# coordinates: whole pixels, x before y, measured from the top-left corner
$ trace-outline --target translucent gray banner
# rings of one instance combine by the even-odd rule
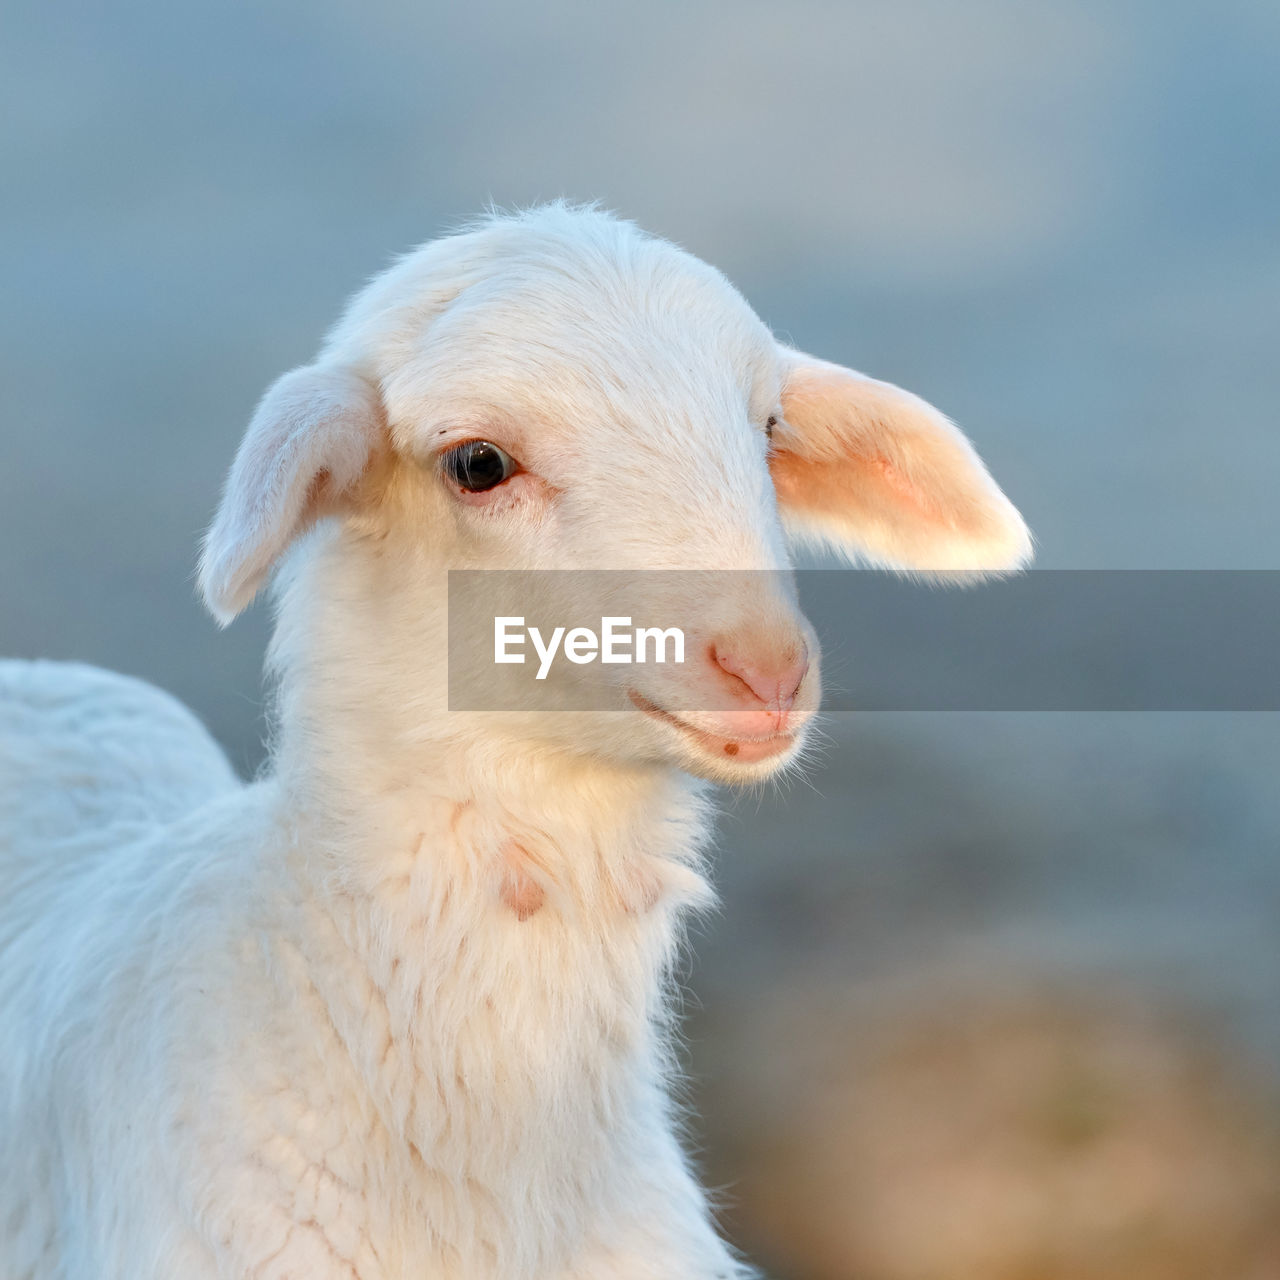
[[[737,642],[744,652],[791,627],[797,606],[813,628],[822,652],[823,707],[828,711],[1279,711],[1280,571],[1150,570],[1108,571],[1042,570],[1007,579],[974,583],[917,581],[866,570],[803,570],[790,574],[719,572],[451,572],[450,577],[449,705],[452,710],[595,710],[624,708],[635,690],[660,685],[668,709],[722,711],[713,683],[694,679],[720,646]],[[684,636],[683,662],[674,661],[674,630]],[[495,661],[499,630],[506,661]],[[659,632],[668,651],[658,658]]]

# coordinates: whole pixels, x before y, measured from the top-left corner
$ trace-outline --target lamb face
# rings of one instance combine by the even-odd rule
[[[490,223],[416,251],[358,295],[313,366],[294,372],[269,392],[249,430],[206,550],[203,585],[215,613],[229,617],[251,597],[282,550],[310,523],[330,514],[396,548],[384,582],[402,602],[396,616],[438,673],[444,656],[441,634],[424,621],[442,612],[440,573],[452,569],[629,574],[631,596],[611,608],[683,631],[689,659],[676,667],[611,671],[599,716],[569,720],[512,706],[507,730],[626,759],[667,759],[699,774],[732,781],[761,777],[795,758],[819,701],[819,646],[795,602],[785,531],[833,543],[852,557],[919,571],[988,571],[1014,567],[1028,554],[1026,529],[958,431],[939,413],[906,392],[782,347],[724,276],[679,249],[599,212],[554,206]],[[569,614],[588,613],[599,577],[585,577]]]

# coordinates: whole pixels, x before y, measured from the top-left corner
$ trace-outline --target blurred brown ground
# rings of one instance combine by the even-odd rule
[[[700,1027],[716,1086],[699,1098],[708,1132],[708,1166],[713,1183],[728,1181],[726,1224],[734,1239],[788,1280],[1271,1280],[1280,1277],[1280,1099],[1272,1081],[1252,1071],[1211,1023],[1196,1025],[1181,1011],[1159,1011],[1142,995],[1049,986],[1004,995],[984,984],[913,998],[901,992],[852,1008],[835,993],[765,992],[757,1019]],[[780,1064],[778,1045],[792,1048]]]
[[[722,1195],[729,1234],[777,1280],[1280,1280],[1280,870],[1276,856],[1273,717],[1203,716],[850,716],[829,723],[830,748],[804,781],[729,806],[716,869],[725,909],[698,937],[688,1049],[698,1087],[693,1102],[706,1170]]]

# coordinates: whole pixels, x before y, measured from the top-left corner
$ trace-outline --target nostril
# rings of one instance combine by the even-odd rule
[[[785,695],[788,706],[793,702],[808,672],[810,664],[807,648],[802,645],[798,657],[793,660],[782,678],[781,685],[786,690]]]
[[[788,711],[793,703],[809,667],[809,654],[802,642],[797,652],[793,650],[791,656],[771,662],[755,663],[740,657],[724,645],[714,644],[710,647],[709,655],[713,662],[728,674],[738,680],[764,705],[781,713]]]
[[[809,668],[809,660],[807,650],[802,647],[799,657],[795,658],[780,671],[777,685],[780,709],[787,710],[793,704]]]

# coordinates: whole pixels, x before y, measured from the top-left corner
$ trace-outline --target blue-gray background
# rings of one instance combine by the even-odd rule
[[[77,657],[151,677],[195,705],[246,771],[260,759],[257,669],[268,622],[260,609],[220,635],[196,606],[190,584],[195,545],[252,402],[276,373],[306,359],[347,294],[392,256],[480,209],[562,195],[600,199],[723,267],[776,329],[803,347],[912,387],[962,421],[1037,533],[1044,567],[1280,568],[1275,492],[1280,474],[1280,8],[1273,1],[786,0],[441,5],[403,0],[6,3],[0,38],[0,652]],[[1280,724],[1273,716],[841,716],[809,783],[731,803],[718,864],[726,914],[700,939],[691,1056],[702,1079],[708,1165],[739,1205],[733,1231],[788,1277],[962,1276],[971,1238],[938,1208],[964,1202],[982,1276],[1083,1276],[1280,1275],[1268,1186],[1280,1186],[1280,1156],[1242,1152],[1189,1062],[1210,1056],[1255,1134],[1279,1114],[1265,1084],[1280,1054]],[[1084,1134],[1031,1158],[1017,1118],[986,1107],[987,1065],[1020,1036],[1047,1048],[1021,1076],[1082,1062],[1096,1106]],[[952,1162],[904,1120],[889,1051],[858,1066],[846,1045],[894,1044],[894,1021],[917,1028],[948,1116],[976,1108]],[[1073,1177],[1138,1194],[1132,1212],[1077,1205],[1062,1188]],[[947,1242],[940,1262],[913,1250],[912,1212]],[[954,1052],[954,1025],[987,1027],[977,1059]],[[1167,1066],[1138,1070],[1134,1105],[1121,1067],[1147,1052]],[[881,1099],[875,1124],[840,1091]],[[1151,1016],[1145,1049],[1114,1046]],[[790,1102],[824,1098],[818,1121]],[[785,1036],[769,1009],[800,1020]]]

